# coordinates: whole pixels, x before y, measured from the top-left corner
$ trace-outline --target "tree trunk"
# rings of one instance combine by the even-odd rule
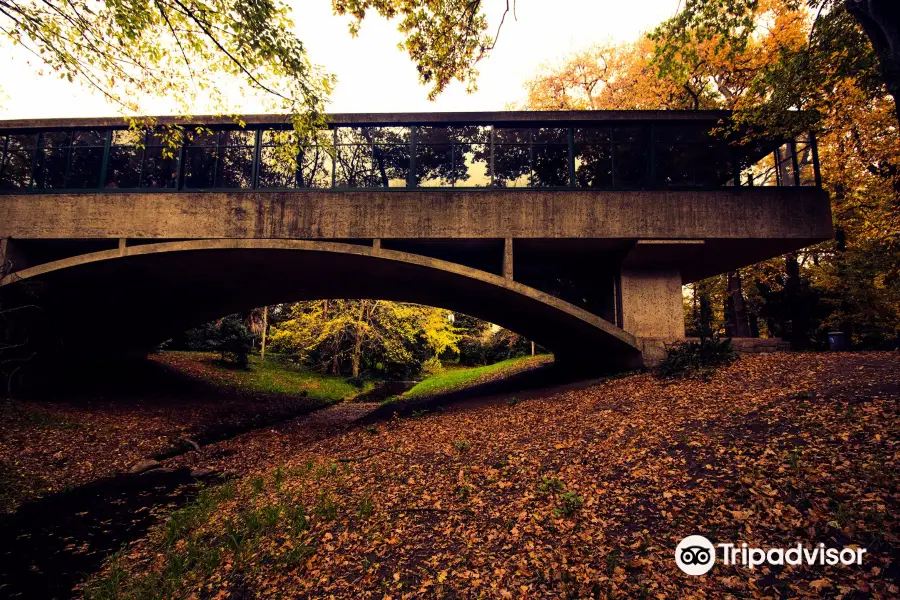
[[[267,318],[268,309],[266,305],[263,310],[263,319],[261,339],[261,359],[265,359],[265,354],[267,334],[267,329],[268,325]]]
[[[871,42],[873,47],[879,58],[881,73],[888,92],[892,95],[895,101],[895,110],[900,124],[900,3],[896,0],[846,0],[846,9],[856,19]]]
[[[700,310],[699,337],[703,339],[711,337],[712,333],[712,326],[711,324],[712,318],[710,306],[710,298],[707,290],[703,289],[700,293]]]
[[[363,323],[365,311],[368,301],[363,299],[360,304],[360,309],[355,334],[354,347],[352,357],[352,376],[355,378],[359,376],[359,369],[360,365],[362,344],[364,336]]]
[[[804,350],[808,345],[806,334],[808,319],[805,309],[801,302],[801,284],[800,267],[796,253],[789,253],[785,258],[785,269],[786,273],[785,288],[785,293],[788,315],[790,322],[790,341],[793,350]]]
[[[726,336],[733,337],[743,338],[750,337],[750,330],[745,301],[743,297],[740,274],[732,271],[727,273],[727,290],[725,311],[726,319]]]

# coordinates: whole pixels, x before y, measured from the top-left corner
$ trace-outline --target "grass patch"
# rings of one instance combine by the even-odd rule
[[[434,396],[476,385],[494,377],[514,373],[531,366],[541,364],[548,361],[550,355],[541,355],[510,359],[489,365],[471,368],[452,369],[425,379],[403,394],[390,399],[386,402]]]
[[[367,381],[361,388],[348,383],[344,378],[317,373],[275,356],[261,359],[257,356],[250,356],[249,369],[235,369],[222,365],[217,354],[201,352],[165,352],[160,355],[160,360],[171,367],[190,376],[212,385],[232,388],[243,392],[282,395],[303,395],[315,400],[335,402],[353,397],[371,390],[375,385]]]

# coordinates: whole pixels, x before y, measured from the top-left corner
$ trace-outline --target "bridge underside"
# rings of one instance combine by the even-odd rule
[[[34,281],[43,312],[50,317],[52,330],[76,352],[111,353],[144,352],[185,329],[227,314],[265,305],[309,299],[344,298],[367,298],[422,303],[472,315],[508,328],[537,341],[555,353],[559,361],[598,373],[637,368],[643,364],[636,338],[598,316],[555,297],[501,275],[416,254],[356,244],[294,240],[199,240],[142,244],[74,256],[18,271],[16,288],[26,289]]]

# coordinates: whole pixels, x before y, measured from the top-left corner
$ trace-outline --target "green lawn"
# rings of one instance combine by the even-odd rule
[[[156,356],[158,360],[174,369],[213,385],[229,387],[243,392],[292,395],[304,392],[312,399],[334,402],[354,397],[371,389],[374,385],[368,381],[363,388],[358,388],[346,382],[345,378],[320,374],[274,357],[262,360],[257,356],[250,356],[250,370],[228,368],[219,363],[217,354],[205,352],[164,352]]]
[[[391,400],[403,400],[434,396],[461,389],[490,380],[511,375],[515,373],[551,361],[553,355],[537,355],[510,359],[489,365],[479,367],[450,369],[441,374],[430,377],[422,381],[402,395]]]

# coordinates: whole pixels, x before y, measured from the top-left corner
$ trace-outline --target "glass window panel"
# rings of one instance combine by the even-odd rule
[[[188,132],[187,136],[191,146],[202,147],[213,147],[218,145],[219,141],[219,133],[215,131],[210,132],[204,131],[196,132],[198,131]]]
[[[647,166],[647,149],[645,144],[629,143],[631,144],[615,143],[614,148],[613,168],[614,172],[613,185],[618,188],[640,187],[646,184]]]
[[[410,138],[410,132],[409,128],[403,127],[371,127],[362,129],[362,134],[366,141],[370,143],[387,144],[408,145]]]
[[[656,145],[656,177],[659,184],[664,187],[680,187],[694,185],[694,166],[690,154],[687,150],[691,146],[682,144],[661,142]]]
[[[569,163],[568,144],[535,144],[533,151],[532,180],[531,185],[537,187],[563,187],[569,185]]]
[[[222,130],[220,134],[219,144],[225,146],[255,146],[255,131],[239,130]]]
[[[252,187],[253,162],[254,147],[224,147],[219,152],[219,162],[216,172],[216,187],[224,188],[245,189]]]
[[[461,127],[454,127],[450,128],[450,134],[454,143],[473,144],[490,144],[491,127],[487,126],[463,126]]]
[[[126,189],[139,187],[140,181],[141,162],[143,150],[132,146],[112,146],[110,150],[107,169],[106,188],[119,188]]]
[[[419,127],[417,130],[417,144],[435,144],[454,143],[471,144],[475,143],[480,144],[488,144],[490,140],[490,127],[484,126],[454,126],[452,127]]]
[[[287,155],[288,149],[278,146],[261,147],[260,155],[259,176],[258,186],[265,189],[280,188],[294,188],[298,186],[296,161]]]
[[[448,144],[452,142],[454,137],[453,130],[448,127],[419,127],[417,130],[417,145],[425,145],[436,146],[442,144]]]
[[[530,144],[533,130],[525,128],[495,128],[495,144],[501,144],[505,145],[514,144]]]
[[[465,177],[462,162],[454,165],[452,145],[448,143],[438,144],[417,142],[416,151],[416,165],[417,185],[427,187],[453,186],[455,182]]]
[[[64,187],[69,156],[69,149],[65,147],[56,148],[52,147],[38,150],[36,163],[35,167],[33,187],[37,189],[60,189]]]
[[[373,176],[373,151],[372,146],[365,144],[349,144],[347,145],[339,145],[337,149],[337,158],[335,167],[336,187],[378,187]]]
[[[734,179],[731,161],[732,151],[730,147],[724,143],[694,144],[692,154],[694,158],[695,174],[694,184],[699,187],[719,187],[733,184]]]
[[[96,130],[91,130],[89,131],[76,131],[73,133],[72,146],[105,146],[106,135],[105,132]]]
[[[81,189],[99,188],[100,184],[100,177],[102,168],[104,147],[80,147],[76,146],[72,150],[70,167],[66,183],[66,188]]]
[[[613,140],[617,143],[631,143],[644,142],[646,139],[646,132],[645,128],[638,126],[621,126],[613,128]]]
[[[133,146],[143,144],[144,132],[132,130],[114,130],[112,137],[112,145],[117,146]]]
[[[363,128],[357,127],[337,127],[336,132],[337,144],[371,144],[370,140],[363,135]]]
[[[781,145],[775,151],[777,163],[778,178],[780,186],[793,186],[795,182],[794,165],[793,167],[792,150],[790,144],[785,143]]]
[[[0,152],[5,145],[6,151],[0,157],[0,189],[26,189],[30,183],[33,152],[36,140],[36,136],[32,134],[19,135],[10,133],[5,139],[0,135]]]
[[[534,143],[553,143],[568,144],[568,128],[539,128],[534,130]]]
[[[574,140],[576,144],[581,143],[586,143],[609,142],[611,139],[611,129],[607,127],[580,127],[574,129]]]
[[[453,162],[456,179],[453,185],[464,187],[488,187],[491,183],[489,170],[490,152],[490,145],[483,143],[453,144]]]
[[[330,188],[332,185],[332,161],[331,157],[326,149],[320,146],[309,146],[302,151],[300,159],[299,185],[304,187],[315,188]]]
[[[374,173],[377,184],[383,187],[406,187],[410,164],[409,145],[387,145],[377,144],[374,149]]]
[[[655,137],[658,142],[708,142],[711,137],[710,132],[712,125],[699,123],[688,125],[655,125]]]
[[[178,161],[177,156],[167,156],[164,147],[160,146],[148,146],[144,152],[143,165],[143,170],[141,178],[141,188],[175,188],[177,181]]]
[[[290,143],[292,136],[292,131],[288,130],[265,130],[262,132],[261,143],[264,145],[281,145]]]
[[[40,146],[43,148],[61,148],[69,146],[70,136],[70,132],[42,132],[40,136]]]
[[[743,179],[751,183],[755,186],[776,186],[778,183],[776,163],[772,152],[768,152],[758,160],[745,171]]]
[[[494,162],[493,185],[499,187],[525,187],[529,185],[531,172],[531,147],[527,144],[518,145],[500,144],[494,143]],[[513,136],[506,136],[507,140]]]
[[[575,146],[575,169],[576,183],[577,187],[594,188],[607,188],[612,186],[612,152],[610,143],[602,143],[588,144],[582,143]]]
[[[796,144],[800,183],[801,186],[815,186],[815,172],[813,160],[812,147],[807,141],[798,141]]]
[[[215,179],[216,165],[218,154],[216,148],[188,146],[184,150],[185,163],[184,168],[184,187],[194,189],[202,189],[214,187]]]

